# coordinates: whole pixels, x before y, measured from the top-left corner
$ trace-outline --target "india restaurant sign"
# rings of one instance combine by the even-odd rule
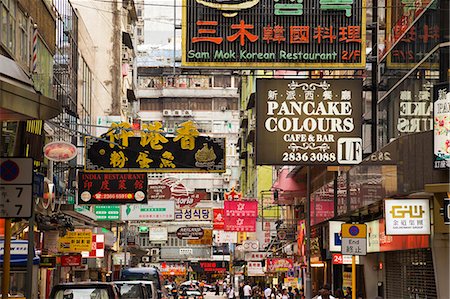
[[[362,159],[361,116],[362,81],[358,79],[332,80],[326,79],[314,80],[257,79],[257,90],[256,161],[258,165],[295,165],[302,164],[309,165],[314,164],[335,165],[358,164]]]
[[[293,68],[300,69],[365,68],[365,35],[366,19],[364,11],[365,7],[365,0],[236,0],[232,1],[214,0],[183,0],[183,53],[182,62],[183,66],[229,68]]]

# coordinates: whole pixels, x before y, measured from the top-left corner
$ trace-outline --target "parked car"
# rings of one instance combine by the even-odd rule
[[[179,285],[182,286],[187,286],[194,285],[198,287],[200,286],[200,282],[196,280],[188,280],[190,281],[186,281]],[[203,284],[203,291],[211,291],[215,290],[215,287],[211,285],[204,283]]]
[[[87,299],[85,298],[94,299],[121,299],[118,287],[115,284],[107,282],[79,282],[77,283],[71,283],[59,284],[54,286],[50,294],[50,299]]]
[[[158,296],[156,299],[168,299],[168,293],[166,289],[163,284],[162,276],[159,270],[155,268],[149,267],[138,267],[134,268],[129,268],[122,270],[121,277],[121,281],[149,281],[153,282],[156,288]]]
[[[122,291],[123,289],[124,291],[123,286],[137,285],[141,285],[145,294],[145,298],[150,299],[158,299],[158,292],[154,282],[150,281],[140,280],[133,280],[131,281],[115,281],[114,283],[118,286],[121,291],[122,298],[129,298],[127,297],[123,297],[124,295]]]
[[[182,299],[203,299],[203,295],[199,288],[196,286],[180,286],[178,293],[179,297],[177,298]]]
[[[120,292],[121,299],[148,299],[147,295],[147,291],[145,287],[141,282],[137,281],[115,281],[114,284],[119,288]]]

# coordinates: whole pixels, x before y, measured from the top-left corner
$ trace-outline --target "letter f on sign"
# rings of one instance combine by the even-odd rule
[[[362,138],[339,138],[338,141],[337,148],[338,164],[359,164],[362,160]]]

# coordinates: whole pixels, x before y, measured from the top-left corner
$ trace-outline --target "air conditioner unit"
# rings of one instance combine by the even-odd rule
[[[164,109],[163,112],[163,116],[171,116],[172,115],[172,111],[167,109]]]
[[[182,110],[174,110],[173,112],[173,116],[182,116]]]
[[[184,110],[183,113],[184,116],[192,116],[193,114],[192,110]]]
[[[150,257],[148,256],[143,256],[142,258],[142,262],[145,263],[149,263],[150,261]]]

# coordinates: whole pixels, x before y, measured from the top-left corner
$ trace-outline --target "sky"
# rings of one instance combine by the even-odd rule
[[[144,0],[145,7],[144,12],[145,25],[144,29],[145,37],[145,44],[156,45],[165,45],[172,42],[174,34],[174,1],[175,1],[177,6],[176,13],[177,24],[181,25],[181,5],[182,1],[180,0]],[[177,30],[177,49],[181,44],[181,30]]]

